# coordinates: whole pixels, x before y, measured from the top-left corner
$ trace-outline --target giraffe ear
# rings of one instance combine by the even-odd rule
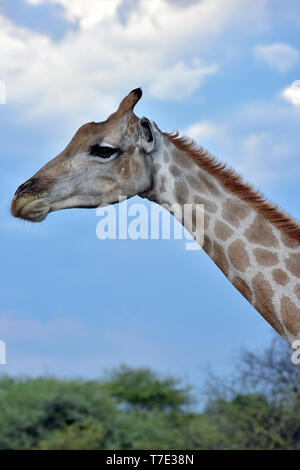
[[[155,138],[154,124],[148,119],[144,117],[142,117],[139,122],[140,136],[140,143],[144,151],[148,154],[154,151],[156,145]]]

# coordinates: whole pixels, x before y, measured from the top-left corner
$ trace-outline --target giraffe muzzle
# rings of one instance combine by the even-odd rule
[[[14,217],[22,218],[29,221],[38,222],[43,220],[49,212],[49,208],[45,201],[44,197],[45,193],[42,193],[40,188],[36,179],[33,178],[20,185],[15,194],[12,200],[11,207],[11,212]]]
[[[33,190],[37,186],[36,184],[36,180],[32,178],[32,179],[27,180],[27,181],[19,186],[15,193],[15,196],[18,197]]]

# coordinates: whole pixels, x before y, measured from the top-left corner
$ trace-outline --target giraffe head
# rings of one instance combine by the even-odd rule
[[[70,208],[93,208],[117,202],[124,197],[128,198],[141,193],[150,188],[152,183],[152,163],[149,155],[157,150],[162,140],[162,134],[154,123],[146,118],[139,119],[133,112],[133,108],[142,96],[142,92],[140,88],[130,92],[121,102],[117,111],[109,116],[105,122],[91,122],[83,125],[76,133],[63,152],[49,162],[18,188],[12,201],[11,211],[14,216],[28,220],[38,222],[43,220],[49,212]]]

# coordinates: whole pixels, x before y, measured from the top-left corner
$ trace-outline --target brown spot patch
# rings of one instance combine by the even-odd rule
[[[246,218],[249,213],[250,213],[250,209],[236,198],[227,198],[224,203],[223,208],[222,214],[225,220],[230,223],[234,226],[237,227],[240,225],[240,221]]]
[[[188,196],[188,187],[184,181],[179,181],[174,183],[174,194],[176,199],[178,203],[183,205],[184,204],[187,202]]]
[[[210,220],[210,218],[205,212],[204,215],[204,229],[206,230],[208,228]]]
[[[254,220],[252,224],[249,228],[245,230],[244,234],[247,239],[252,243],[259,244],[264,246],[273,247],[278,247],[278,242],[273,232],[272,227],[261,215],[257,215]]]
[[[181,171],[177,166],[173,165],[171,165],[169,169],[171,174],[175,177],[176,177],[180,176],[182,172]]]
[[[275,315],[275,311],[272,299],[274,292],[270,284],[264,277],[262,273],[258,273],[252,280],[252,285],[255,296],[254,306],[266,320],[280,335],[284,336],[284,331],[282,326],[280,322]]]
[[[207,192],[202,182],[194,176],[190,175],[187,176],[187,181],[188,181],[192,188],[198,192],[205,193]]]
[[[176,148],[173,152],[173,157],[176,163],[185,168],[191,168],[193,164],[193,161],[186,155],[177,149]]]
[[[284,296],[283,296],[281,300],[281,314],[285,325],[287,329],[292,335],[296,336],[300,334],[300,309],[298,309],[294,303],[288,297]]]
[[[250,288],[248,285],[241,277],[237,276],[233,278],[232,283],[242,294],[250,303],[252,299],[252,293]]]
[[[237,239],[230,244],[228,248],[228,255],[233,266],[240,271],[243,272],[247,269],[246,268],[250,266],[250,263],[248,254],[245,248],[245,244],[241,239]]]
[[[233,231],[229,226],[218,220],[217,222],[216,220],[214,231],[215,231],[215,235],[220,239],[224,241],[228,239],[233,233]]]
[[[300,284],[297,284],[294,289],[294,291],[299,300],[300,300]]]
[[[196,230],[196,227],[197,223],[196,225],[197,220],[196,215],[196,211],[194,207],[192,209],[192,230],[195,234]]]
[[[300,277],[300,253],[296,253],[298,254],[291,254],[285,261],[287,268],[294,276],[299,277]]]
[[[206,230],[208,226],[209,222],[209,218],[205,213],[203,214],[204,216],[202,220],[202,214],[198,212],[196,206],[193,206],[192,209],[192,230],[195,234],[197,231],[198,235],[201,229],[202,232],[203,228]]]
[[[131,175],[131,170],[130,159],[127,158],[123,159],[121,158],[119,163],[117,167],[117,169],[122,178],[127,179],[129,179]]]
[[[215,196],[216,196],[220,194],[219,190],[214,182],[213,183],[212,177],[207,174],[199,172],[199,176],[206,187],[209,193]]]
[[[168,163],[169,161],[169,157],[167,153],[168,152],[164,152],[163,158],[165,163]]]
[[[208,255],[209,254],[210,254],[212,246],[212,244],[210,238],[206,235],[204,235],[204,240],[203,247],[202,247]]]
[[[132,171],[135,173],[139,172],[141,168],[140,162],[138,160],[132,159]]]
[[[214,242],[214,246],[213,259],[217,266],[222,270],[224,274],[228,277],[229,269],[229,264],[225,253],[222,247],[215,240]]]
[[[281,239],[285,246],[289,247],[290,248],[295,248],[299,247],[299,241],[296,240],[292,238],[286,234],[283,233],[281,236]]]
[[[135,120],[134,116],[131,116],[129,122],[131,125],[135,124]]]
[[[283,286],[286,285],[289,280],[289,278],[285,272],[281,269],[274,269],[272,272],[273,279],[274,279],[276,283]]]
[[[192,211],[192,229],[193,233],[197,236],[197,240],[200,240],[200,235],[201,237],[203,233],[205,228],[205,215],[204,213],[204,217],[197,211],[195,206],[193,206]]]
[[[166,191],[166,178],[163,174],[161,177],[160,186],[160,190],[159,188],[160,193],[162,193]]]
[[[217,210],[217,206],[214,202],[210,201],[207,199],[196,195],[194,198],[194,202],[197,204],[204,204],[204,210],[210,212],[215,213]]]
[[[259,265],[266,266],[272,266],[278,264],[279,260],[277,255],[276,252],[271,252],[271,251],[259,248],[254,248],[253,252],[256,258],[256,260]]]

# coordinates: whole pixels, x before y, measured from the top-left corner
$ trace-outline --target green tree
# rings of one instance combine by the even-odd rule
[[[134,369],[123,364],[122,366],[109,372],[103,382],[103,385],[109,395],[117,401],[124,409],[131,410],[155,410],[167,412],[175,412],[183,409],[194,402],[190,394],[191,388],[187,386],[182,386],[181,381],[173,377],[169,377],[161,378],[158,374],[147,368]]]
[[[260,353],[245,351],[241,353],[236,368],[236,374],[225,382],[211,375],[207,385],[207,392],[210,398],[205,410],[210,422],[227,438],[226,448],[245,449],[300,449],[300,368],[293,364],[291,360],[292,349],[281,340],[275,339],[270,346]]]
[[[36,447],[42,439],[52,436],[54,432],[64,429],[73,424],[80,423],[93,416],[100,422],[107,423],[112,419],[116,411],[114,405],[101,390],[96,382],[86,382],[78,380],[67,381],[50,378],[29,379],[31,378],[17,379],[2,378],[0,382],[0,449],[28,449]]]
[[[300,449],[300,368],[290,361],[291,350],[281,342],[275,341],[261,354],[245,351],[239,354],[236,373],[225,381],[211,375],[207,385],[208,400],[202,412],[198,411],[192,389],[173,377],[163,377],[151,370],[145,368],[135,369],[125,366],[114,369],[97,381],[65,380],[48,377],[33,379],[0,377],[0,449],[195,449]]]

